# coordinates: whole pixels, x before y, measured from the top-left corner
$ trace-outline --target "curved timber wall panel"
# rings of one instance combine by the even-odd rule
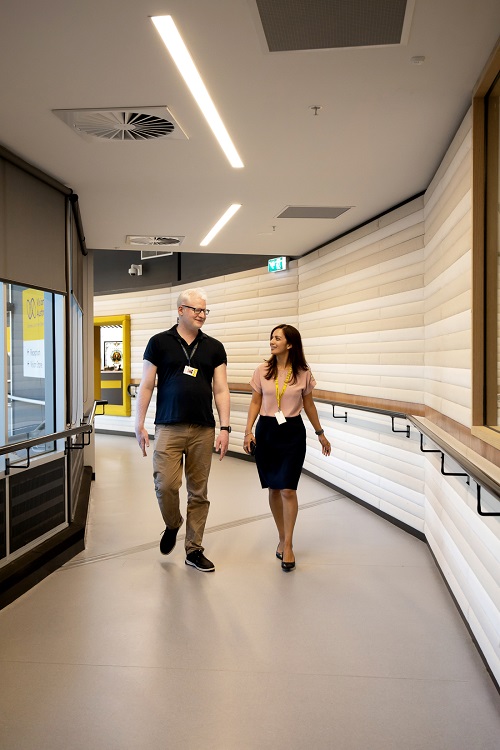
[[[375,397],[417,402],[423,402],[424,334],[423,303],[424,246],[423,199],[416,200],[300,260],[299,265],[299,321],[309,359],[314,362],[318,388]]]
[[[440,168],[425,195],[425,261],[424,280],[425,302],[425,404],[466,426],[471,427],[471,256],[472,234],[471,197],[472,173],[472,139],[470,115],[468,115],[457,134]]]
[[[465,426],[471,426],[471,356],[472,217],[471,213],[472,157],[471,113],[466,117],[425,196],[425,325],[426,337],[425,382],[425,404]],[[468,487],[463,478],[443,477],[435,454],[426,457],[425,476],[425,535],[445,577],[496,679],[500,683],[500,588],[500,519],[480,517],[476,510],[476,486]]]

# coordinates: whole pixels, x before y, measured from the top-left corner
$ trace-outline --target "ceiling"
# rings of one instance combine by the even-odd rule
[[[300,256],[425,190],[471,102],[471,92],[495,44],[500,27],[500,3],[496,0],[409,0],[400,44],[342,47],[363,43],[371,31],[380,32],[395,19],[390,0],[266,0],[171,0],[2,0],[0,8],[0,144],[77,192],[88,249],[135,249],[126,240],[127,234],[183,237],[181,252]],[[84,137],[54,114],[53,110],[124,108],[133,111],[166,106],[178,125],[174,133],[188,137],[122,141]],[[172,15],[245,167],[231,168],[162,42],[149,16]],[[342,23],[356,36],[337,37],[334,48],[269,52],[268,38],[275,31],[287,47],[302,35],[308,44],[328,44],[323,32],[334,24],[343,7],[348,12]],[[202,238],[233,202],[243,206],[206,249],[199,246]],[[301,216],[301,209],[349,208],[335,218],[277,218],[288,207]],[[425,57],[423,64],[414,64],[413,57]]]

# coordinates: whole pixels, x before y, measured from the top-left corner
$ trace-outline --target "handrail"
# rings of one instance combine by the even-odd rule
[[[424,448],[422,442],[422,435],[424,434],[438,446],[441,454],[441,473],[449,476],[449,472],[444,471],[444,458],[443,453],[447,455],[461,467],[466,472],[465,476],[472,478],[476,484],[477,488],[477,512],[482,516],[500,516],[500,512],[486,512],[481,509],[481,487],[484,487],[494,498],[500,502],[500,488],[497,482],[485,472],[447,443],[429,428],[423,425],[415,418],[411,416],[407,416],[408,421],[418,430],[421,436],[421,452],[431,452]]]
[[[13,464],[6,458],[6,475],[10,474],[10,469],[15,468],[28,468],[30,464],[30,457],[29,452],[33,447],[62,439],[66,439],[66,449],[80,449],[89,444],[83,436],[82,442],[75,443],[69,439],[79,435],[89,435],[89,441],[94,428],[93,425],[97,406],[104,406],[109,402],[106,400],[98,400],[94,402],[91,412],[84,416],[81,425],[62,431],[48,434],[4,446],[0,446],[0,456],[24,450],[27,450],[27,464]]]
[[[494,498],[500,502],[500,486],[494,479],[438,436],[429,428],[421,423],[417,418],[402,412],[339,401],[335,399],[313,398],[316,402],[333,406],[333,419],[342,419],[347,422],[347,411],[342,415],[335,415],[335,406],[389,416],[392,421],[392,431],[396,433],[403,433],[410,438],[410,424],[403,430],[394,429],[394,418],[405,419],[416,428],[420,435],[420,449],[423,453],[434,452],[441,453],[441,473],[445,476],[466,476],[468,485],[471,477],[475,483],[477,494],[477,513],[482,516],[500,516],[500,512],[491,512],[483,511],[481,505],[481,487],[485,488]],[[463,469],[465,473],[453,473],[445,470],[444,459],[445,454]],[[439,450],[426,449],[423,445],[423,434],[439,446]],[[244,394],[248,391],[242,388],[237,390],[230,389],[231,393]]]
[[[420,434],[420,452],[441,452],[441,473],[445,476],[466,476],[468,485],[471,477],[476,484],[477,511],[480,516],[500,516],[500,512],[487,512],[482,510],[481,503],[481,487],[485,488],[494,498],[500,502],[500,488],[497,482],[468,459],[439,437],[430,429],[423,425],[418,419],[407,414],[390,410],[351,404],[334,400],[322,399],[314,399],[319,402],[333,405],[333,417],[347,420],[347,412],[342,416],[335,415],[335,406],[391,416],[392,422],[392,432],[406,432],[406,437],[410,438],[410,425],[407,425],[406,430],[397,430],[394,426],[394,418],[402,418],[410,422]],[[444,461],[445,454],[459,465],[465,472],[456,473],[445,470]],[[423,445],[423,438],[424,434],[440,447],[438,451],[425,449]]]
[[[335,406],[369,412],[389,416],[392,422],[392,431],[395,433],[405,433],[408,439],[410,436],[410,427],[408,424],[404,430],[396,430],[394,421],[396,418],[407,419],[407,417],[405,413],[374,407],[363,406],[340,401],[318,398],[313,399],[319,403],[331,405],[333,409],[333,419],[342,419],[347,423],[347,412],[342,415],[335,415]]]
[[[109,402],[106,400],[95,400],[92,409],[89,415],[84,415],[83,420],[88,420],[84,423],[93,425],[96,414],[96,410],[97,406],[105,406]],[[104,414],[104,408],[103,411]]]

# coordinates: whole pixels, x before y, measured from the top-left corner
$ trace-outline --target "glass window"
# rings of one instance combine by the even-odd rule
[[[10,444],[56,432],[61,420],[64,390],[58,382],[56,360],[62,363],[64,356],[63,336],[56,336],[56,331],[60,332],[63,313],[63,296],[41,290],[13,284],[4,284],[3,288],[6,299],[6,341],[3,350],[6,354],[7,390],[7,417],[4,423],[6,431],[2,443]],[[42,453],[54,449],[54,442],[34,446],[32,454]]]
[[[0,445],[4,446],[6,431],[6,400],[5,395],[7,391],[6,385],[7,375],[6,361],[8,356],[7,349],[7,342],[9,338],[6,320],[5,285],[0,282]],[[4,471],[5,467],[5,457],[0,455],[0,471]]]
[[[83,418],[83,405],[84,401],[83,392],[83,371],[84,367],[83,358],[83,314],[75,297],[71,296],[72,334],[72,363],[71,372],[72,382],[71,397],[72,401],[71,410],[71,421],[72,425],[79,425]]]

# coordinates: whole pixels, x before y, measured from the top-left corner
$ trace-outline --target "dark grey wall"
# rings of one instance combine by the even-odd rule
[[[96,295],[143,290],[180,284],[194,284],[201,280],[257,268],[267,269],[267,261],[271,256],[209,254],[201,253],[175,253],[171,256],[141,261],[140,251],[102,250],[94,250],[94,291]],[[142,276],[132,276],[127,272],[132,264],[142,264]]]

